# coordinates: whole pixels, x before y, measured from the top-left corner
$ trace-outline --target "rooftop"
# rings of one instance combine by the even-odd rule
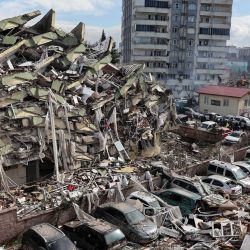
[[[250,89],[246,88],[229,87],[219,86],[215,86],[209,85],[211,86],[207,86],[203,87],[197,91],[197,93],[202,94],[215,95],[220,96],[224,96],[240,98],[250,93]]]

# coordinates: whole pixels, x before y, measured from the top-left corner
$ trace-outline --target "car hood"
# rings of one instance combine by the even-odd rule
[[[239,180],[238,179],[238,183],[243,185],[245,187],[250,187],[250,177],[246,177],[246,178]]]
[[[134,230],[138,232],[141,235],[149,237],[156,234],[157,232],[157,225],[151,221],[150,220],[146,220],[144,221],[143,221],[135,225],[133,225]]]
[[[238,142],[240,138],[238,138],[231,136],[226,136],[225,139],[226,140],[234,142]]]

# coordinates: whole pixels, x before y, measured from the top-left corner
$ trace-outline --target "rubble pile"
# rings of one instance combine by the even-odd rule
[[[107,167],[110,161],[100,162],[105,159],[119,158],[119,162],[140,157],[151,157],[160,153],[160,137],[159,132],[165,129],[175,121],[175,109],[170,91],[164,89],[151,77],[143,73],[144,65],[128,65],[117,67],[111,64],[111,50],[113,46],[113,39],[109,38],[102,42],[91,45],[84,42],[84,23],[79,23],[69,34],[55,27],[55,12],[51,9],[42,19],[31,27],[24,26],[26,22],[41,14],[38,11],[0,21],[0,71],[1,75],[0,86],[1,90],[0,97],[0,146],[1,162],[3,167],[38,160],[48,159],[54,163],[57,180],[59,180],[59,170],[71,171],[81,167],[88,167],[101,162],[101,166]]]

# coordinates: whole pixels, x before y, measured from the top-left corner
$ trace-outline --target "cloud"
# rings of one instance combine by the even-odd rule
[[[75,12],[92,15],[93,16],[97,16],[102,15],[106,13],[111,9],[119,5],[119,1],[115,0],[31,0],[33,1],[27,0],[3,0],[0,1],[1,5],[0,13],[1,18],[6,18],[10,16],[14,13],[14,15],[27,12],[27,10],[33,10],[38,9],[47,10],[53,8],[59,13],[70,13]]]
[[[231,38],[228,44],[232,45],[241,46],[239,47],[246,46],[250,46],[250,24],[249,26],[250,20],[250,15],[246,16],[242,16],[232,17],[232,18]]]

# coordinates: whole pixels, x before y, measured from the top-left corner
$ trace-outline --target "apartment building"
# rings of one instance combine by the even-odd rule
[[[222,81],[226,80],[229,76],[229,72],[226,63],[226,56],[227,52],[226,43],[230,38],[230,34],[232,7],[233,0],[127,0],[123,0],[122,35],[122,45],[121,47],[123,63],[134,62],[145,63],[146,67],[146,72],[152,73],[157,79],[161,80],[172,88],[177,93],[182,93],[186,91],[192,91],[204,84],[217,84]]]

